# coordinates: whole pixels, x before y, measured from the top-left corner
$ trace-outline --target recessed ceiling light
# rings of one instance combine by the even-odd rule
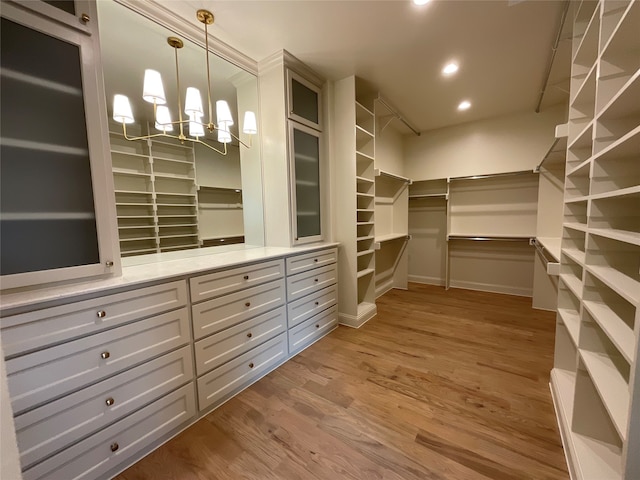
[[[453,62],[450,62],[444,66],[442,70],[442,74],[445,76],[450,76],[454,74],[458,71],[459,67],[457,63]]]
[[[415,5],[419,5],[419,6],[427,4],[431,0],[412,0]]]
[[[463,111],[468,109],[472,106],[471,105],[470,101],[466,100],[464,100],[459,104],[457,108],[459,111]]]

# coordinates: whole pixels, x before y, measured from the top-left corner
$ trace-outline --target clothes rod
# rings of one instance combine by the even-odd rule
[[[492,174],[482,175],[478,175],[458,177],[450,177],[448,181],[467,180],[471,180],[491,178],[498,177],[503,177],[539,173],[534,170],[523,170],[521,171],[509,172]]]
[[[417,136],[421,135],[420,131],[419,131],[410,124],[398,111],[387,102],[381,94],[378,94],[377,100],[387,108],[393,115],[413,132]]]
[[[526,242],[533,245],[531,237],[508,237],[486,236],[475,236],[453,235],[449,235],[446,240],[457,240],[480,241],[492,241],[515,242]]]

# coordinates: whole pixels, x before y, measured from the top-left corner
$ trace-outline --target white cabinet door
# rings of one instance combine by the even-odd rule
[[[59,18],[49,19],[33,12],[38,10],[70,20],[72,15],[42,2],[2,3],[0,68],[2,84],[0,143],[2,161],[0,168],[0,189],[3,193],[0,208],[0,272],[3,289],[56,281],[120,273],[119,253],[115,236],[116,226],[106,122],[107,116],[100,66],[99,43],[93,25],[97,23],[95,5],[87,4],[87,22],[76,19],[78,26],[71,27]]]

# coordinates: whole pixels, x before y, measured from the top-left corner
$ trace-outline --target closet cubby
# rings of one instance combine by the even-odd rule
[[[589,227],[590,231],[599,235],[614,239],[623,240],[640,245],[640,217],[637,212],[640,207],[640,190],[636,193],[631,193],[627,195],[599,198],[594,198],[591,203],[589,221]]]
[[[572,338],[566,326],[561,320],[556,323],[555,361],[555,368],[559,369],[574,376],[574,380],[576,374],[578,358],[577,357],[578,351],[576,343]],[[570,397],[572,401],[572,395],[567,397]]]
[[[581,313],[579,297],[570,290],[565,283],[559,281],[558,298],[558,305],[557,307],[558,315],[564,324],[571,338],[574,345],[578,345],[580,326],[580,315]]]
[[[572,153],[571,163],[567,165],[569,171],[586,160],[592,155],[593,138],[593,127],[594,121],[582,118],[574,119],[570,117],[569,128],[568,147],[568,151]]]
[[[566,251],[563,250],[561,257],[560,276],[561,279],[577,297],[581,297],[582,293],[582,283],[583,267],[571,257],[567,255]]]
[[[640,151],[640,126],[637,126],[628,134],[607,148],[595,155],[593,161],[593,170],[591,182],[591,193],[596,194],[608,193],[613,192],[636,188],[640,183],[640,173],[637,168],[637,152]]]
[[[637,127],[637,119],[640,114],[640,102],[637,101],[640,96],[640,71],[637,71],[612,98],[602,109],[598,116],[594,140],[594,153],[597,153],[631,132]]]
[[[596,277],[586,272],[583,299],[584,307],[589,314],[592,320],[596,322],[616,347],[627,362],[632,363],[634,359],[634,338],[636,307]]]
[[[585,125],[594,118],[594,107],[596,96],[596,64],[594,63],[589,71],[581,81],[579,89],[570,104],[570,116],[574,121],[574,123],[580,122],[581,125]]]
[[[580,478],[594,480],[622,478],[621,471],[622,442],[590,376],[581,360],[576,378],[571,440],[575,456],[579,461],[577,466],[580,473]]]
[[[586,200],[575,199],[568,203],[565,200],[564,211],[564,227],[574,229],[572,230],[586,231],[587,225],[587,209],[588,201]]]
[[[587,24],[574,52],[572,70],[572,77],[575,78],[585,74],[589,71],[594,64],[598,54],[600,27],[600,13],[599,6],[596,5]],[[585,10],[584,12],[585,16],[589,10]],[[577,28],[581,28],[581,25],[576,25]]]
[[[589,234],[587,249],[586,261],[588,270],[624,297],[636,304],[640,301],[640,246],[621,241],[608,238],[595,234]]]
[[[621,20],[630,6],[628,0],[608,0],[603,3],[602,8],[601,27],[599,47],[599,52],[605,50],[605,47],[611,38],[613,33],[617,30]]]
[[[436,179],[432,180],[413,181],[409,188],[409,199],[440,198],[446,198],[448,195],[448,186],[447,179]]]
[[[567,201],[573,199],[585,197],[589,195],[590,187],[590,180],[589,176],[590,170],[590,162],[584,162],[576,168],[568,172],[567,173],[565,185],[565,200]]]
[[[199,186],[197,198],[198,202],[197,209],[200,238],[203,247],[206,241],[209,246],[214,241],[219,244],[240,243],[244,235],[244,221],[242,191],[238,189]]]

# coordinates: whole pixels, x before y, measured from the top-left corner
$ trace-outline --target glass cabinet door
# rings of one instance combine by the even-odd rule
[[[321,102],[321,93],[320,89],[291,70],[287,70],[288,112],[289,118],[317,130],[321,130],[322,121]]]
[[[0,164],[0,272],[3,288],[109,273],[113,267],[112,258],[102,258],[105,241],[100,239],[96,205],[100,197],[96,195],[92,173],[91,151],[87,123],[84,55],[90,54],[91,43],[85,33],[72,32],[71,39],[65,37],[66,29],[20,10],[7,9],[3,6],[1,25]]]
[[[320,132],[289,121],[291,178],[295,184],[292,190],[292,196],[294,243],[303,243],[321,240],[321,206],[320,173]]]

